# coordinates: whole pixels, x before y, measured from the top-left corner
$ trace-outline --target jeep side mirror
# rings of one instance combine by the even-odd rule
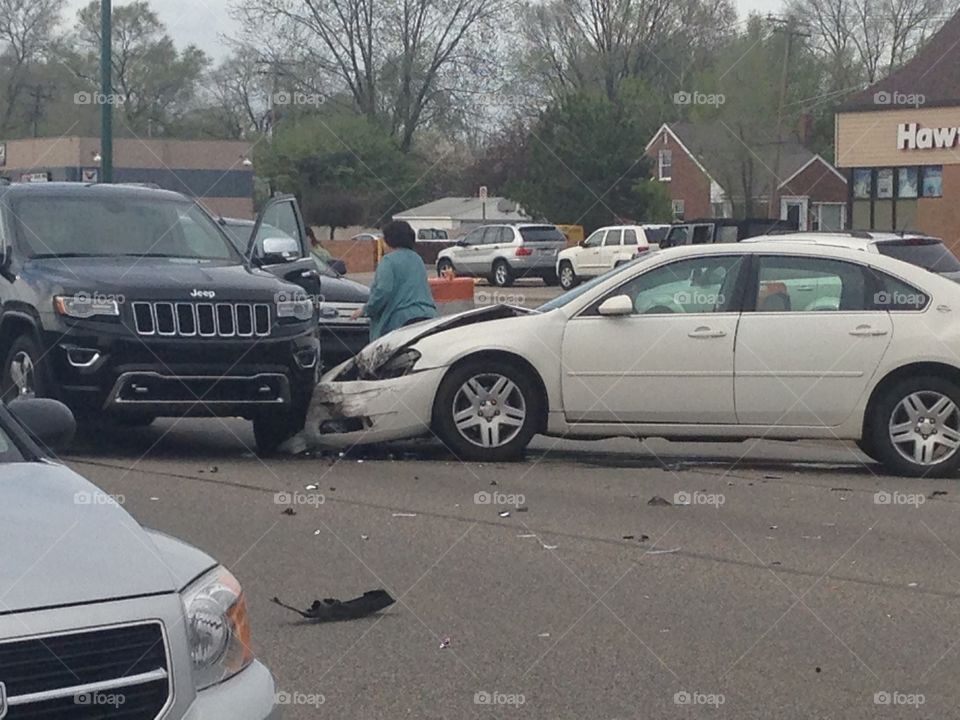
[[[295,239],[291,237],[268,237],[263,240],[260,247],[262,260],[266,263],[286,263],[295,261],[300,258],[300,250],[299,245]]]

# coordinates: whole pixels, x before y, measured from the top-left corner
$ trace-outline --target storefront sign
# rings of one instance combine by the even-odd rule
[[[900,123],[897,128],[897,150],[949,149],[955,147],[960,139],[960,128],[953,126],[947,127],[925,128],[916,123]]]

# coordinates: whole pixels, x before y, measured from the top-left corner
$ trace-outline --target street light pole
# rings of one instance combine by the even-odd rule
[[[111,0],[101,0],[101,60],[100,64],[101,86],[101,145],[100,152],[101,156],[100,181],[106,183],[111,183],[113,179],[113,143],[112,110],[112,13]]]

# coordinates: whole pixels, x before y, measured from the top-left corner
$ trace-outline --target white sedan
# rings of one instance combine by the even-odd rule
[[[580,439],[622,436],[699,440],[820,438],[857,440],[861,448],[896,474],[939,476],[954,472],[960,463],[960,285],[892,257],[831,246],[778,241],[683,247],[654,252],[591,281],[534,311],[505,306],[483,308],[410,326],[387,335],[322,377],[306,432],[317,445],[335,447],[435,434],[461,459],[498,461],[518,456],[536,433]]]

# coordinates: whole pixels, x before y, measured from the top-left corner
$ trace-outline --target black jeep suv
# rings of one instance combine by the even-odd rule
[[[52,183],[0,186],[0,398],[35,395],[61,399],[84,422],[111,418],[121,425],[147,424],[159,416],[241,416],[252,420],[259,451],[270,452],[302,425],[319,367],[316,308],[300,288],[257,266],[285,262],[283,242],[267,240],[254,262],[244,257],[197,202],[177,193],[140,187],[98,184]]]

